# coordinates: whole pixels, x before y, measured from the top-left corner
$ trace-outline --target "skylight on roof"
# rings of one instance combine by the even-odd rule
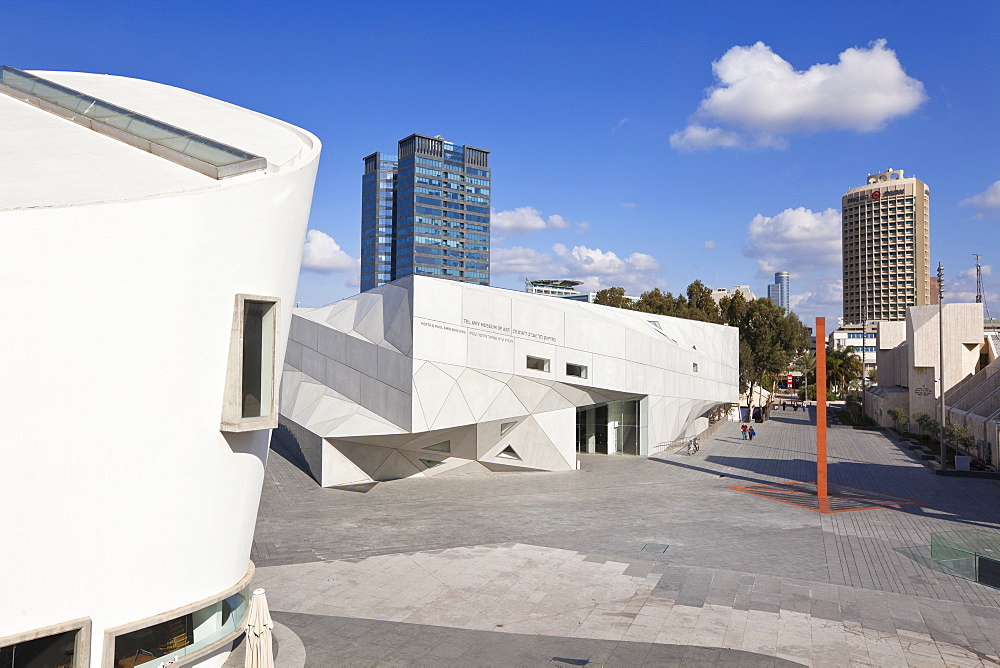
[[[219,179],[265,169],[268,161],[264,158],[79,92],[38,76],[7,66],[0,67],[0,91],[93,130],[214,178]]]

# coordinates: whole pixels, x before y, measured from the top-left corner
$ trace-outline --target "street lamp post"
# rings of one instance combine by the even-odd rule
[[[943,313],[944,279],[943,265],[939,262],[937,272],[939,294],[938,298],[939,312],[939,371],[938,376],[940,400],[940,411],[941,415],[939,436],[940,444],[940,468],[943,472],[946,468],[947,462],[946,458],[945,431],[946,414],[945,409],[944,362],[944,343],[943,338],[944,334]]]

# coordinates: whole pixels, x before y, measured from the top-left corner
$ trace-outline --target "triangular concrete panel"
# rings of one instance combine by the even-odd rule
[[[433,363],[427,362],[413,376],[413,387],[414,395],[419,395],[421,405],[424,411],[425,422],[428,426],[433,425],[436,417],[449,393],[455,384],[455,379],[440,369]]]
[[[495,420],[507,417],[526,414],[529,412],[519,400],[509,387],[504,386],[490,406],[482,416],[480,420]]]
[[[477,372],[494,379],[499,381],[504,384],[505,384],[512,378],[512,374],[479,369],[478,368]]]
[[[425,414],[418,394],[415,392],[411,394],[411,429],[414,434],[428,430]]]
[[[302,424],[297,418],[304,413],[314,408],[319,402],[325,394],[325,386],[316,383],[306,382],[299,383],[299,385],[290,411],[286,412],[293,420]]]
[[[488,374],[476,370],[468,369],[458,378],[458,384],[465,396],[470,410],[476,421],[482,421],[484,415],[496,398],[504,388],[504,383],[492,377]]]
[[[433,362],[437,367],[455,379],[458,379],[467,369],[467,367],[454,365],[438,362]]]
[[[397,309],[396,312],[385,331],[385,340],[391,344],[400,352],[404,354],[410,354],[412,349],[412,320],[410,314],[410,309],[407,300],[403,300]]]
[[[419,467],[409,460],[397,450],[393,450],[389,457],[386,460],[375,472],[372,476],[373,480],[382,481],[393,480],[411,477],[417,475],[421,475],[421,471]]]
[[[534,382],[533,380],[520,376],[513,376],[507,384],[521,402],[529,412],[534,412],[535,408],[540,402],[549,392],[549,386]]]
[[[377,345],[383,341],[385,332],[383,324],[383,316],[382,309],[373,306],[355,325],[355,331],[369,341]]]
[[[366,445],[345,441],[331,439],[327,441],[361,470],[371,477],[376,472],[395,450],[376,446]]]
[[[358,305],[356,299],[349,299],[334,305],[336,308],[330,312],[326,319],[326,323],[333,328],[342,332],[347,332],[353,329],[354,322],[357,306]]]
[[[462,389],[457,383],[449,393],[446,399],[438,413],[432,426],[433,429],[438,429],[475,424],[477,420],[470,409]]]
[[[371,477],[342,452],[325,440],[322,443],[322,450],[320,480],[320,484],[325,487],[353,484],[361,484],[373,482]]]
[[[403,433],[405,430],[397,426],[366,416],[359,414],[355,414],[339,425],[337,432],[337,436],[347,438],[353,436],[360,436],[386,434],[396,434]]]
[[[356,331],[358,325],[369,312],[373,308],[378,307],[381,312],[381,304],[382,298],[380,294],[373,292],[365,292],[355,297],[358,303],[355,316],[353,327]]]
[[[577,406],[554,388],[550,387],[547,393],[538,403],[533,409],[533,413],[540,413],[564,409]]]

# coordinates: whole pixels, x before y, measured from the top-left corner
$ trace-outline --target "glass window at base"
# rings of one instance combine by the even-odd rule
[[[117,636],[115,640],[113,665],[117,668],[130,668],[154,661],[156,665],[175,660],[204,648],[238,630],[243,624],[248,607],[249,586],[229,597],[186,615]]]
[[[73,630],[7,646],[0,647],[0,668],[33,668],[46,666],[53,668],[75,668],[77,664],[74,659],[78,630]]]

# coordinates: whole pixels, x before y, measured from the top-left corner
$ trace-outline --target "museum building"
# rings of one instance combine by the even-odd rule
[[[65,72],[27,72],[4,66],[0,72],[0,140],[5,156],[0,165],[0,297],[7,318],[0,332],[0,365],[4,382],[4,443],[0,450],[0,531],[4,544],[0,573],[0,665],[122,668],[169,663],[221,666],[242,627],[253,566],[249,558],[271,432],[277,424],[277,391],[320,151],[317,137],[286,123],[206,96],[157,83],[115,76]]]
[[[281,389],[281,427],[275,437],[322,486],[356,485],[415,476],[433,476],[455,472],[529,470],[557,471],[577,469],[576,452],[649,456],[676,440],[702,432],[720,408],[738,402],[738,332],[737,328],[428,277],[410,276],[321,308],[294,311]]]

